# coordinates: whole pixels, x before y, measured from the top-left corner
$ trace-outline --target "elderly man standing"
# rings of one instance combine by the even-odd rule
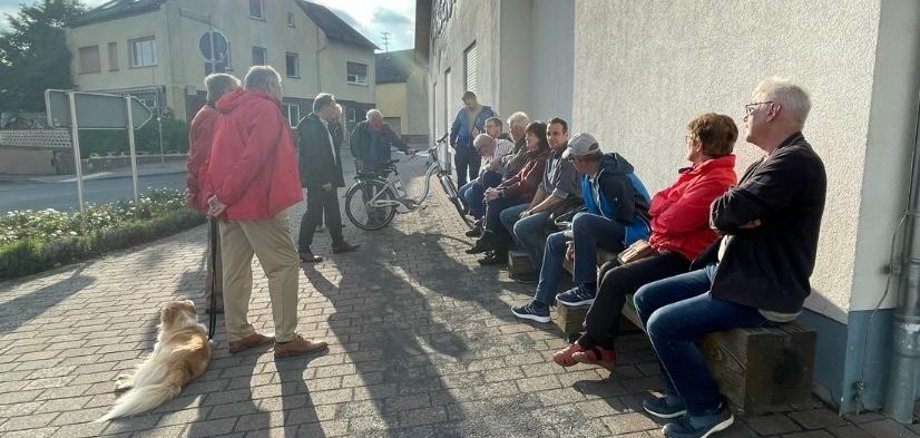
[[[708,333],[742,327],[764,327],[795,320],[802,311],[804,301],[811,291],[809,279],[814,267],[821,220],[825,203],[826,179],[824,164],[801,133],[811,106],[809,96],[802,88],[786,80],[775,78],[760,82],[746,107],[747,141],[761,149],[766,155],[749,167],[738,184],[711,204],[710,224],[724,236],[693,262],[704,268],[647,284],[636,292],[634,302],[661,364],[665,396],[645,399],[642,406],[649,414],[662,418],[677,418],[662,429],[666,437],[676,438],[708,436],[733,424],[733,416],[710,374],[695,342]]]
[[[366,115],[366,121],[359,123],[352,132],[350,147],[359,171],[368,172],[378,171],[391,160],[391,147],[395,147],[407,155],[411,155],[416,152],[407,146],[405,142],[397,135],[389,125],[385,123],[383,114],[378,109],[370,109]]]
[[[288,208],[302,200],[291,130],[278,108],[282,98],[281,78],[275,70],[267,66],[255,66],[250,69],[245,78],[245,89],[232,90],[217,101],[216,108],[219,113],[207,169],[209,216],[220,218],[220,235],[223,270],[225,320],[230,352],[235,353],[268,342],[273,339],[256,332],[246,318],[252,289],[252,257],[256,254],[268,279],[275,334],[274,356],[280,358],[322,350],[328,345],[324,342],[311,342],[297,334],[298,284],[299,279],[297,254],[291,241]]]
[[[307,210],[301,221],[298,244],[298,250],[301,261],[310,263],[321,262],[322,258],[314,255],[311,249],[316,228],[325,219],[325,223],[332,239],[332,253],[344,253],[356,250],[359,245],[350,244],[344,240],[337,189],[344,186],[340,146],[342,138],[333,136],[331,128],[337,113],[336,103],[333,94],[321,93],[315,96],[313,104],[313,112],[302,119],[297,128],[300,148],[299,163],[301,183],[307,190]]]
[[[207,76],[204,81],[207,92],[206,103],[196,114],[189,125],[189,154],[187,164],[187,178],[186,201],[190,207],[202,213],[206,213],[208,209],[208,198],[201,193],[204,183],[207,158],[209,154],[219,113],[215,107],[216,101],[226,93],[240,87],[240,80],[229,74],[218,73]],[[220,278],[221,266],[219,228],[217,220],[210,220],[208,224],[208,242],[215,242],[215,245],[208,245],[208,251],[214,251],[214,254],[208,254],[208,272],[215,272],[219,275],[214,279],[211,275],[207,275],[204,291],[204,299],[208,306],[207,312],[223,313],[223,287]],[[216,308],[211,308],[211,296],[215,294]]]
[[[474,179],[478,174],[481,161],[480,156],[474,151],[472,140],[485,129],[485,121],[495,115],[490,107],[479,104],[476,95],[471,91],[466,91],[461,98],[465,106],[459,110],[451,126],[449,137],[449,144],[456,150],[456,158],[457,186],[464,186],[467,182],[467,172],[470,179]]]

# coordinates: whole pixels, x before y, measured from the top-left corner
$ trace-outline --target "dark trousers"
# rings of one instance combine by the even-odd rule
[[[714,263],[704,268],[653,282],[642,286],[636,293],[634,299],[637,312],[645,324],[647,333],[662,367],[661,377],[667,394],[681,396],[685,402],[689,416],[708,415],[717,412],[721,400],[718,387],[709,372],[702,355],[695,342],[709,333],[737,328],[753,328],[774,326],[775,324],[765,318],[757,309],[711,297],[709,291],[716,268]]]
[[[469,180],[475,179],[479,173],[481,162],[481,156],[471,147],[457,145],[456,152],[455,161],[457,176],[457,183],[458,187],[468,183],[467,175],[469,175]]]
[[[337,187],[329,192],[321,187],[307,187],[307,209],[302,219],[299,233],[298,252],[309,252],[312,244],[315,231],[317,226],[323,223],[325,217],[325,224],[332,238],[333,246],[344,241],[342,233],[342,222],[337,191]]]
[[[206,277],[205,288],[203,292],[206,305],[210,310],[212,295],[216,295],[216,310],[223,310],[223,295],[222,268],[220,242],[219,221],[215,219],[208,219],[208,241],[207,268],[209,273]],[[217,275],[211,275],[212,272]]]
[[[579,341],[583,348],[590,348],[598,344],[608,349],[613,349],[614,340],[618,333],[622,309],[628,294],[633,294],[641,287],[648,283],[687,272],[691,263],[678,252],[665,252],[621,266],[616,260],[604,264],[598,271],[598,284],[597,295],[586,316],[584,324],[586,332]]]

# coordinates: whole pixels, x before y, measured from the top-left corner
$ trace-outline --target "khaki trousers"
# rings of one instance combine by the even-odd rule
[[[229,341],[235,341],[255,333],[253,326],[248,322],[247,315],[252,289],[252,256],[257,256],[269,283],[269,289],[276,342],[286,342],[294,339],[297,322],[299,267],[299,258],[291,240],[288,212],[284,211],[271,219],[226,221],[220,223],[221,250],[223,269],[224,315]]]

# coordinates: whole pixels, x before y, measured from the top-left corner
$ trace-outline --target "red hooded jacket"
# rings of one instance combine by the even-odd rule
[[[710,204],[738,181],[734,169],[735,155],[728,155],[717,158],[710,159],[689,168],[681,169],[677,180],[669,187],[655,194],[652,199],[649,211],[651,218],[651,234],[649,242],[657,251],[677,251],[689,260],[695,259],[718,235],[711,229],[709,223]]]
[[[197,113],[189,125],[189,154],[187,164],[187,188],[189,193],[195,196],[192,207],[201,212],[207,211],[208,207],[207,198],[201,194],[202,188],[207,186],[205,169],[205,163],[209,154],[215,126],[219,112],[211,106],[204,105]]]
[[[207,196],[214,194],[220,202],[228,206],[222,218],[228,220],[259,220],[272,218],[285,209],[303,200],[291,130],[288,124],[281,114],[277,101],[263,92],[238,89],[227,93],[216,102],[216,109],[221,113],[217,120],[210,154],[207,163],[206,182],[209,187]]]

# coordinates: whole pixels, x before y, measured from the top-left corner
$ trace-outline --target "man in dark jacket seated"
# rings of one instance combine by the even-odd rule
[[[704,362],[695,341],[708,333],[742,327],[764,327],[795,320],[802,310],[804,300],[810,292],[809,278],[814,268],[820,224],[825,203],[826,179],[824,164],[801,133],[811,105],[808,93],[785,79],[772,78],[759,83],[746,110],[747,141],[765,151],[765,156],[748,168],[738,185],[712,203],[709,223],[724,236],[703,253],[695,263],[704,268],[647,284],[637,291],[633,300],[661,364],[665,397],[647,397],[642,408],[655,417],[677,419],[663,428],[664,435],[671,438],[702,437],[725,429],[733,423],[733,416]]]
[[[583,133],[572,136],[562,157],[572,162],[581,176],[582,195],[588,211],[575,214],[570,230],[557,232],[547,236],[537,288],[532,301],[525,305],[512,308],[512,313],[519,318],[545,323],[550,322],[549,307],[557,301],[561,304],[572,306],[590,304],[596,295],[596,251],[598,247],[618,252],[634,242],[649,237],[649,196],[644,186],[633,173],[633,166],[618,154],[602,152],[596,139],[590,134]],[[574,254],[574,288],[557,296],[557,289],[567,252],[570,257]]]

